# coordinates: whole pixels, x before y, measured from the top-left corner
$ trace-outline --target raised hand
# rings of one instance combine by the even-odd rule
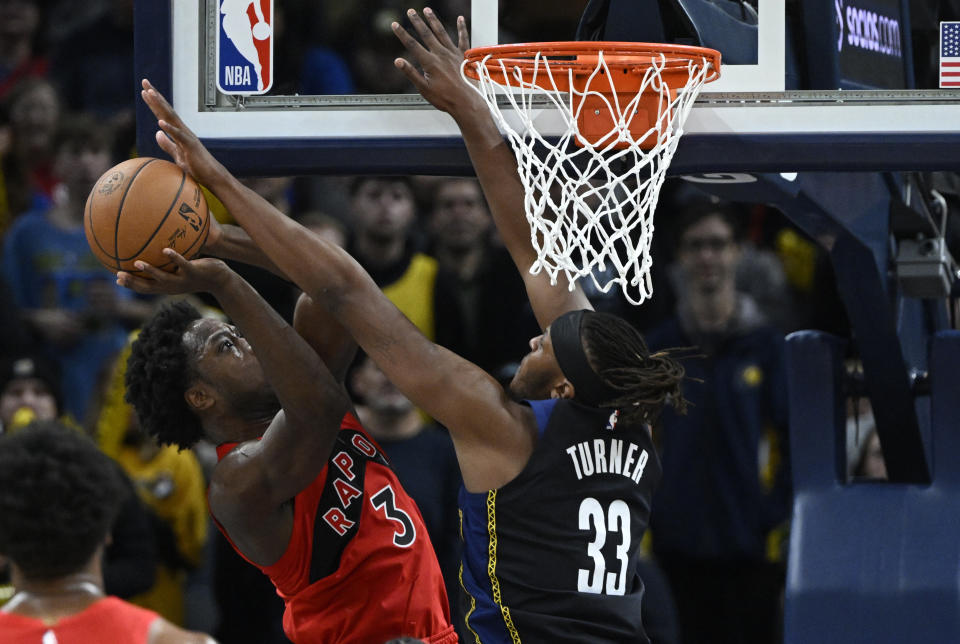
[[[147,79],[143,79],[141,95],[144,101],[157,119],[160,130],[156,134],[157,143],[172,159],[180,167],[201,184],[212,188],[220,181],[229,175],[226,170],[207,150],[196,135],[188,128],[165,98],[152,85]]]
[[[420,42],[398,23],[392,23],[392,30],[422,70],[417,69],[411,62],[403,58],[396,58],[395,64],[415,86],[422,96],[437,108],[448,113],[458,120],[474,110],[487,108],[481,97],[474,91],[460,75],[460,68],[464,58],[463,54],[469,47],[469,35],[464,17],[458,17],[457,26],[459,45],[453,43],[440,20],[430,8],[424,8],[422,17],[412,8],[406,13],[420,38]]]
[[[139,277],[123,271],[117,272],[117,284],[141,293],[150,294],[181,294],[197,292],[207,292],[216,294],[219,288],[226,285],[233,273],[220,259],[206,258],[187,260],[174,250],[166,247],[162,253],[172,260],[178,269],[174,272],[167,272],[141,261],[135,262],[135,267],[140,271],[146,273],[148,277]]]

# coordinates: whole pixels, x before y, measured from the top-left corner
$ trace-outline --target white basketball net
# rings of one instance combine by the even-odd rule
[[[562,271],[572,291],[576,280],[589,275],[598,289],[606,293],[614,283],[619,284],[628,300],[637,305],[652,296],[650,251],[653,232],[653,216],[659,193],[690,109],[707,76],[709,66],[705,60],[691,61],[687,64],[688,81],[672,101],[669,87],[660,76],[668,61],[662,54],[653,58],[635,97],[622,106],[611,81],[612,75],[600,51],[597,66],[580,90],[559,91],[547,58],[538,55],[533,60],[532,81],[525,81],[520,68],[509,69],[504,61],[487,58],[474,64],[480,82],[475,84],[463,73],[469,61],[460,68],[465,80],[483,97],[517,155],[520,178],[525,188],[525,213],[531,228],[531,240],[538,257],[530,269],[532,275],[546,269],[553,285]],[[576,98],[590,95],[604,101],[611,115],[612,129],[595,144],[582,136],[578,128],[579,112],[588,101],[580,101],[575,112]],[[553,144],[537,131],[533,118],[544,109],[541,97],[546,97],[563,117],[567,128]],[[658,94],[659,115],[646,133],[635,137],[629,130],[630,118],[643,95]],[[522,130],[514,129],[499,106],[497,97],[504,96]],[[487,64],[498,65],[505,84],[491,79]],[[640,149],[640,143],[652,132],[658,141],[651,150]],[[627,143],[624,149],[613,148],[618,143]],[[537,81],[553,89],[539,88]],[[572,69],[568,86],[573,88]],[[571,145],[577,140],[582,147]]]

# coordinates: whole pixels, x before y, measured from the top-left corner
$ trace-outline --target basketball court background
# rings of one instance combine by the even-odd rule
[[[960,171],[960,91],[915,86],[909,0],[758,0],[755,27],[727,19],[707,0],[683,0],[704,44],[722,50],[726,60],[719,83],[708,86],[695,104],[669,173],[723,199],[773,205],[828,252],[863,367],[863,382],[851,382],[843,363],[849,341],[810,330],[788,337],[791,414],[790,428],[795,497],[788,567],[785,642],[960,642],[960,455],[957,363],[960,358],[960,336],[952,320],[958,266],[944,250],[941,203],[929,190],[931,173]],[[218,91],[215,46],[219,3],[215,0],[154,0],[136,5],[136,69],[163,92],[216,156],[238,175],[357,174],[472,174],[454,122],[413,94],[301,95],[272,91],[262,96],[230,96]],[[883,485],[845,482],[844,407],[851,388],[862,388],[871,400],[891,479]],[[501,43],[500,33],[525,40],[572,39],[586,3],[560,3],[550,15],[526,9],[528,31],[505,29],[494,0],[474,0],[465,6],[475,45]],[[597,25],[606,39],[651,40],[651,3],[612,0]],[[142,155],[161,154],[153,142],[154,124],[142,104],[138,104],[138,147]],[[541,132],[559,127],[559,115],[546,108],[536,118]]]

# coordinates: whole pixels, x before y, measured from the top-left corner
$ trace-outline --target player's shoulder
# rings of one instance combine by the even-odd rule
[[[208,498],[212,508],[228,506],[236,503],[262,487],[258,475],[261,443],[255,439],[230,445],[228,449],[218,448],[221,456],[211,475],[208,491]]]
[[[216,644],[215,640],[209,636],[203,633],[185,630],[177,626],[163,618],[158,616],[151,625],[148,636],[148,644]]]

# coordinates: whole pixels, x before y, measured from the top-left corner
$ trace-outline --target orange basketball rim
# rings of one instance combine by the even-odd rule
[[[636,137],[645,136],[639,147],[649,149],[658,144],[661,134],[653,135],[663,130],[664,109],[668,120],[678,92],[687,87],[696,70],[707,67],[703,82],[711,82],[720,76],[721,53],[710,48],[672,44],[604,41],[571,41],[513,44],[472,48],[465,53],[464,75],[480,81],[477,64],[482,65],[492,82],[509,87],[521,82],[528,87],[537,87],[547,92],[569,92],[572,96],[571,112],[576,115],[580,135],[592,145],[603,144],[620,116],[615,106],[622,108],[635,100],[628,130]],[[621,142],[614,146],[619,148],[628,145]]]

